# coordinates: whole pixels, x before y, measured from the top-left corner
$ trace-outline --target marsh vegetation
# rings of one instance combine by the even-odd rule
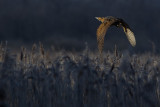
[[[1,44],[0,47],[0,104],[5,106],[14,107],[118,107],[156,107],[160,107],[160,56],[153,54],[149,53],[139,54],[129,54],[129,52],[121,52],[116,49],[112,52],[104,52],[104,57],[103,64],[99,63],[98,53],[94,52],[91,52],[87,46],[82,53],[71,52],[63,51],[65,50],[58,51],[53,48],[49,50],[45,50],[42,43],[38,44],[34,44],[31,49],[26,49],[25,47],[21,47],[21,51],[13,54],[6,44]]]

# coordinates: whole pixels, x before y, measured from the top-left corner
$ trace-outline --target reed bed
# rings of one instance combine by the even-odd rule
[[[82,53],[75,53],[63,51],[49,50],[45,50],[43,44],[41,43],[38,45],[34,44],[30,51],[25,48],[26,47],[21,47],[21,51],[14,54],[8,48],[7,44],[1,44],[0,47],[0,106],[7,107],[160,107],[160,56],[148,53],[142,54],[129,54],[129,52],[119,52],[116,48],[114,52],[103,52],[104,58],[102,63],[99,62],[98,53],[91,52],[87,46]]]

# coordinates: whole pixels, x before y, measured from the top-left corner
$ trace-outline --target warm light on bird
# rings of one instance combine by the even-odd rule
[[[130,43],[133,47],[136,45],[136,42],[134,34],[130,29],[128,25],[123,19],[117,18],[110,16],[106,16],[108,17],[95,17],[96,19],[102,22],[98,28],[97,31],[97,37],[98,47],[100,54],[102,53],[104,45],[104,38],[108,28],[113,25],[115,25],[117,27],[122,27]]]

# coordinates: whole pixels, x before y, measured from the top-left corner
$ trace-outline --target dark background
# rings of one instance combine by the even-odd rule
[[[7,40],[9,45],[13,47],[19,47],[23,45],[29,46],[34,43],[38,43],[40,41],[47,47],[53,46],[56,48],[62,48],[72,50],[83,50],[84,48],[85,42],[87,42],[91,50],[97,49],[96,34],[96,30],[100,23],[93,17],[98,16],[113,16],[117,17],[122,18],[129,24],[132,30],[135,34],[137,40],[137,44],[134,50],[140,52],[152,51],[152,48],[155,46],[157,52],[160,52],[160,26],[160,4],[159,0],[0,0],[0,40],[3,41]],[[130,46],[128,41],[122,29],[120,29],[113,27],[108,30],[107,35],[105,41],[105,52],[109,49],[113,49],[114,45],[117,44],[118,48],[122,50],[128,49]]]

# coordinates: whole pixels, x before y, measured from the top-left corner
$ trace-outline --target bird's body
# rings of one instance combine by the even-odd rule
[[[108,17],[96,17],[96,19],[102,22],[98,28],[97,31],[97,36],[98,48],[101,55],[103,49],[104,43],[104,38],[107,31],[109,27],[114,25],[114,26],[118,27],[122,27],[130,43],[133,47],[136,45],[136,42],[134,34],[130,29],[128,25],[123,19],[117,18],[110,16],[106,16]]]

